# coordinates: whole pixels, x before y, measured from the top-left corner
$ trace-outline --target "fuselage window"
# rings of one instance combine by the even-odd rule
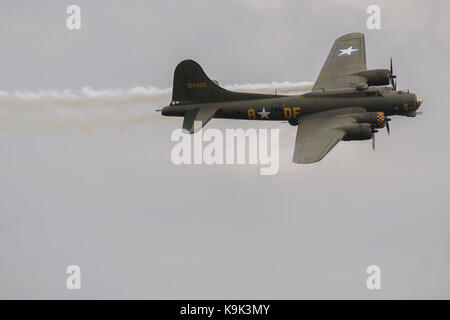
[[[281,105],[279,104],[277,104],[272,107],[272,112],[281,112],[282,110]]]

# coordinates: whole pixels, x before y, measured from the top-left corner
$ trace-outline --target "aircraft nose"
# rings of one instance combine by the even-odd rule
[[[422,105],[423,99],[420,95],[416,94],[416,99],[417,107],[420,107],[421,103]]]

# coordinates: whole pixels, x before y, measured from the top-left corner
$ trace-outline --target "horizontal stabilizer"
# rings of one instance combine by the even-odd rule
[[[213,118],[219,108],[213,107],[202,106],[202,107],[189,110],[185,112],[183,124],[182,128],[186,130],[191,134],[199,130],[204,126],[205,126],[207,122]]]

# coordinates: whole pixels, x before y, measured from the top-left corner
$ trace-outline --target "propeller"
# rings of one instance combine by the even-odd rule
[[[372,147],[375,152],[375,133],[376,133],[379,131],[373,128],[372,129],[372,137],[371,135],[372,143]]]
[[[390,78],[392,86],[394,90],[395,91],[396,91],[397,85],[397,83],[395,79],[397,78],[396,74],[395,76],[393,72],[393,67],[392,56],[390,59]]]
[[[386,118],[385,120],[386,124],[386,127],[388,135],[390,135],[390,128],[389,121],[391,121],[391,120],[390,118]]]

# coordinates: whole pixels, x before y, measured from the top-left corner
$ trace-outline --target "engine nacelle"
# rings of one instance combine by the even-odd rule
[[[369,70],[360,72],[353,74],[353,75],[365,78],[368,86],[376,86],[389,85],[390,83],[390,71],[386,69],[372,69],[374,70]]]
[[[348,126],[342,127],[340,129],[345,131],[347,133],[346,134],[343,139],[344,141],[359,140],[368,140],[372,138],[372,126],[368,123],[357,123]]]
[[[384,128],[386,124],[387,118],[383,112],[377,112],[376,115],[374,124],[376,128]]]
[[[368,113],[363,113],[354,115],[358,123],[370,123],[373,127],[374,128],[384,128],[386,124],[387,118],[384,112],[370,112]]]

